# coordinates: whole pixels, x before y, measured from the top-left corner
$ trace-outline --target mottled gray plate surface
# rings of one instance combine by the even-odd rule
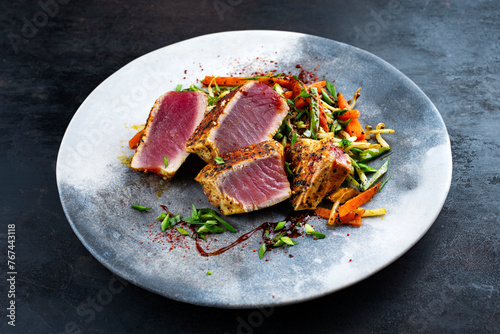
[[[371,275],[400,257],[424,235],[439,214],[450,187],[452,165],[449,138],[443,121],[433,104],[415,84],[388,63],[360,49],[327,39],[297,33],[270,31],[239,31],[207,35],[171,45],[150,53],[128,64],[107,79],[93,91],[77,111],[68,127],[60,148],[57,164],[57,182],[64,211],[75,233],[90,252],[111,271],[137,285],[172,299],[200,305],[233,308],[288,304],[311,299],[342,289]],[[396,134],[384,135],[392,148],[389,173],[393,176],[384,189],[365,207],[370,208],[385,207],[389,213],[383,218],[366,218],[360,228],[346,227],[326,228],[324,221],[314,218],[309,222],[327,236],[323,241],[301,236],[296,246],[267,253],[262,261],[254,250],[259,248],[259,236],[252,237],[248,242],[221,255],[208,258],[200,256],[191,238],[174,240],[175,248],[166,240],[170,237],[158,232],[160,228],[155,218],[161,211],[159,205],[166,205],[170,211],[189,217],[192,202],[198,207],[210,206],[200,186],[193,179],[204,164],[192,154],[169,185],[155,175],[134,172],[123,164],[123,156],[133,155],[126,143],[136,131],[131,126],[144,123],[156,98],[180,83],[187,87],[207,75],[251,74],[255,71],[264,72],[272,71],[298,73],[297,64],[335,81],[337,90],[351,98],[358,87],[362,87],[361,96],[356,105],[362,114],[361,123],[374,125],[381,122],[396,130]],[[235,234],[227,233],[212,238],[208,247],[212,250],[225,245],[263,222],[281,220],[292,210],[288,202],[254,213],[226,217],[240,232]],[[149,212],[140,212],[129,208],[132,203],[154,208]],[[377,168],[382,162],[378,161],[372,164]]]

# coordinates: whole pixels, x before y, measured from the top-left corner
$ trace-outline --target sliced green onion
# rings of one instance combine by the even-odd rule
[[[291,240],[289,237],[285,236],[280,239],[280,240],[284,242],[286,244],[290,246],[293,246],[297,244],[298,242],[294,240]]]
[[[286,221],[284,221],[277,223],[277,224],[274,230],[275,231],[282,229],[286,224]]]
[[[292,100],[294,101],[299,98],[301,97],[306,98],[307,98],[311,97],[311,93],[310,95],[305,89],[300,90],[302,91]],[[314,86],[313,88],[315,88]]]
[[[277,242],[273,244],[273,247],[279,247],[283,245],[284,243],[284,241],[280,238]]]
[[[176,91],[179,92],[182,90],[182,84],[178,84],[176,87]]]
[[[163,159],[165,167],[163,168],[167,168],[167,167],[169,163],[168,157],[166,156],[164,157],[163,158]]]
[[[346,121],[337,120],[338,124],[339,124],[343,127],[342,128],[348,127],[347,126],[351,121],[353,119],[352,117],[350,118]]]
[[[207,275],[212,275],[213,271],[209,270],[208,272],[207,270]]]
[[[381,184],[380,188],[379,189],[379,193],[385,185],[389,180],[391,177],[391,175],[389,175]]]
[[[334,104],[334,102],[328,95],[325,91],[326,90],[321,89],[322,98],[325,102],[331,106],[335,105]]]
[[[135,209],[139,211],[146,211],[152,209],[150,208],[138,205],[131,205],[131,208]]]
[[[214,158],[214,161],[218,164],[223,164],[225,163],[223,159],[224,158],[222,158],[218,156]]]
[[[283,90],[281,86],[277,83],[276,82],[274,86],[273,87],[273,88],[276,92],[282,96],[283,96],[284,91]]]
[[[169,223],[170,218],[168,213],[167,215],[166,213],[166,215],[161,224],[161,230],[162,232],[166,230],[166,229],[171,227]]]
[[[294,132],[290,145],[290,148],[292,148],[296,142],[297,140],[297,134],[298,133]]]
[[[306,233],[310,235],[313,235],[319,239],[324,239],[326,236],[322,233],[315,231],[309,224],[305,224],[304,228]]]
[[[310,234],[314,232],[314,230],[311,225],[310,225],[306,223],[304,226],[304,229],[307,234]]]
[[[301,110],[295,118],[297,120],[301,118],[305,113],[306,115],[307,110],[306,109],[302,109],[304,110]]]
[[[183,229],[184,228],[177,227],[179,228],[176,228],[178,232],[182,234],[183,235],[189,235],[189,232]]]
[[[361,163],[358,162],[357,164],[360,169],[364,172],[366,173],[367,172],[375,172],[378,170],[365,164]]]
[[[359,157],[358,162],[365,162],[373,159],[378,157],[387,152],[391,150],[387,147],[381,147],[377,149],[368,149],[355,151],[359,153]],[[353,151],[353,149],[350,150]]]
[[[178,214],[172,217],[170,217],[169,222],[170,227],[173,227],[174,226],[181,221],[181,217],[180,214]]]
[[[335,87],[333,84],[327,81],[326,82],[326,87],[331,96],[333,97],[336,102],[337,100],[337,95]]]
[[[263,243],[259,250],[259,258],[262,259],[264,255],[264,254],[266,251],[266,245],[267,244]]]
[[[310,124],[310,128],[311,134],[314,139],[317,139],[317,134],[319,131],[320,124],[319,123],[319,106],[318,101],[314,98],[317,94],[317,89],[313,86],[310,90],[312,94],[313,98],[310,99],[310,115],[311,119]]]

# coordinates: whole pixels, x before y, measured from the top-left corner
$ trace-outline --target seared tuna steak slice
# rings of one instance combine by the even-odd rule
[[[273,140],[255,144],[230,153],[223,157],[224,164],[210,164],[204,167],[195,179],[201,184],[211,204],[219,208],[224,215],[228,215],[252,211],[271,206],[290,197],[291,191],[284,168],[284,150],[282,145]]]
[[[291,161],[291,167],[294,174],[292,182],[292,204],[295,210],[315,209],[325,196],[339,187],[345,179],[351,169],[351,163],[348,155],[343,152],[331,139],[321,140],[322,141],[310,140],[306,140],[295,143],[288,151]]]
[[[202,120],[207,106],[207,97],[205,93],[199,92],[168,92],[156,100],[148,118],[144,134],[135,154],[131,161],[130,168],[137,170],[157,173],[167,180],[170,180],[189,154],[185,148],[185,143]]]
[[[289,108],[285,100],[269,86],[259,82],[251,81],[234,90],[219,102],[215,109],[208,113],[186,144],[187,150],[192,153],[196,153],[207,162],[211,163],[215,157],[224,155],[247,146],[272,139],[287,114]]]

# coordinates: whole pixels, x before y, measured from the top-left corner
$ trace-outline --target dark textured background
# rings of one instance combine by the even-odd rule
[[[52,4],[49,15],[43,14],[41,4],[35,0],[1,1],[0,5],[2,34],[0,90],[1,176],[0,210],[2,224],[0,232],[0,268],[6,274],[7,224],[16,223],[16,262],[18,271],[16,293],[16,328],[8,326],[5,310],[8,305],[5,278],[0,286],[0,333],[231,333],[430,332],[477,333],[498,332],[500,327],[499,195],[500,191],[500,111],[500,1],[312,1],[267,1],[231,0],[187,2],[179,1],[60,1],[57,10]],[[93,258],[75,236],[62,211],[56,186],[55,165],[58,149],[66,127],[79,106],[93,89],[114,72],[135,58],[161,47],[207,33],[244,29],[268,29],[293,31],[322,36],[362,48],[388,61],[414,81],[433,101],[443,117],[451,139],[454,163],[452,186],[442,212],[430,230],[409,252],[385,269],[359,284],[320,299],[290,306],[258,310],[224,310],[194,306],[166,299],[129,284],[125,286]],[[97,303],[81,316],[76,310],[97,299]],[[27,22],[38,23],[30,30]]]

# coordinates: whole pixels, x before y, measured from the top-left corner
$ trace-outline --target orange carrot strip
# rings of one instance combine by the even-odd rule
[[[144,133],[144,129],[143,129],[139,131],[132,137],[132,138],[129,142],[129,146],[132,150],[133,149],[137,148],[142,137]]]
[[[352,119],[346,127],[345,130],[350,136],[354,136],[357,137],[357,140],[365,140],[366,136],[364,131],[361,125],[357,119]]]
[[[347,219],[337,218],[336,220],[337,224],[347,224],[355,226],[361,226],[361,214],[357,214],[356,216],[356,212],[353,212],[353,216],[351,219]]]
[[[320,207],[317,207],[315,210],[315,214],[320,217],[325,219],[329,219],[330,213],[331,211],[328,209]]]
[[[307,101],[303,98],[301,97],[295,100],[295,105],[298,109],[302,109],[308,105]]]
[[[328,124],[326,116],[323,105],[321,102],[319,95],[319,93],[317,93],[315,97],[316,98],[318,102],[319,112],[319,119],[320,125],[326,133],[330,131]]]
[[[357,110],[350,110],[345,113],[345,114],[338,116],[338,119],[342,121],[346,121],[351,118],[356,119],[360,117],[360,112]]]
[[[244,80],[250,77],[216,77],[210,76],[206,76],[202,81],[202,85],[208,86],[213,81],[219,86],[238,86],[246,83],[251,80]],[[277,83],[281,86],[290,89],[291,87],[290,79],[285,78],[281,78],[269,77],[264,76],[256,79],[255,80],[266,84],[271,86]]]
[[[346,216],[336,218],[336,223],[339,224],[350,224],[349,220],[350,221],[351,221],[355,219],[359,216],[360,217],[364,214],[365,210],[361,209],[362,210],[358,209],[348,213]]]
[[[283,93],[283,96],[287,99],[288,99],[292,98],[293,94],[293,91],[287,91]]]
[[[326,81],[319,81],[308,85],[306,85],[308,88],[315,87],[320,89],[326,86]]]
[[[349,105],[344,97],[342,93],[338,93],[337,96],[338,107],[343,110],[349,109]]]
[[[243,84],[249,81],[244,80],[240,80],[243,78],[241,77],[215,77],[215,81],[213,76],[207,76],[203,79],[202,84],[206,86],[207,86],[214,82],[218,85],[221,86],[237,86]]]
[[[345,216],[352,211],[356,209],[370,200],[380,188],[380,182],[376,184],[376,185],[361,193],[355,197],[347,201],[346,203],[339,207],[338,212],[338,216],[341,217]]]

